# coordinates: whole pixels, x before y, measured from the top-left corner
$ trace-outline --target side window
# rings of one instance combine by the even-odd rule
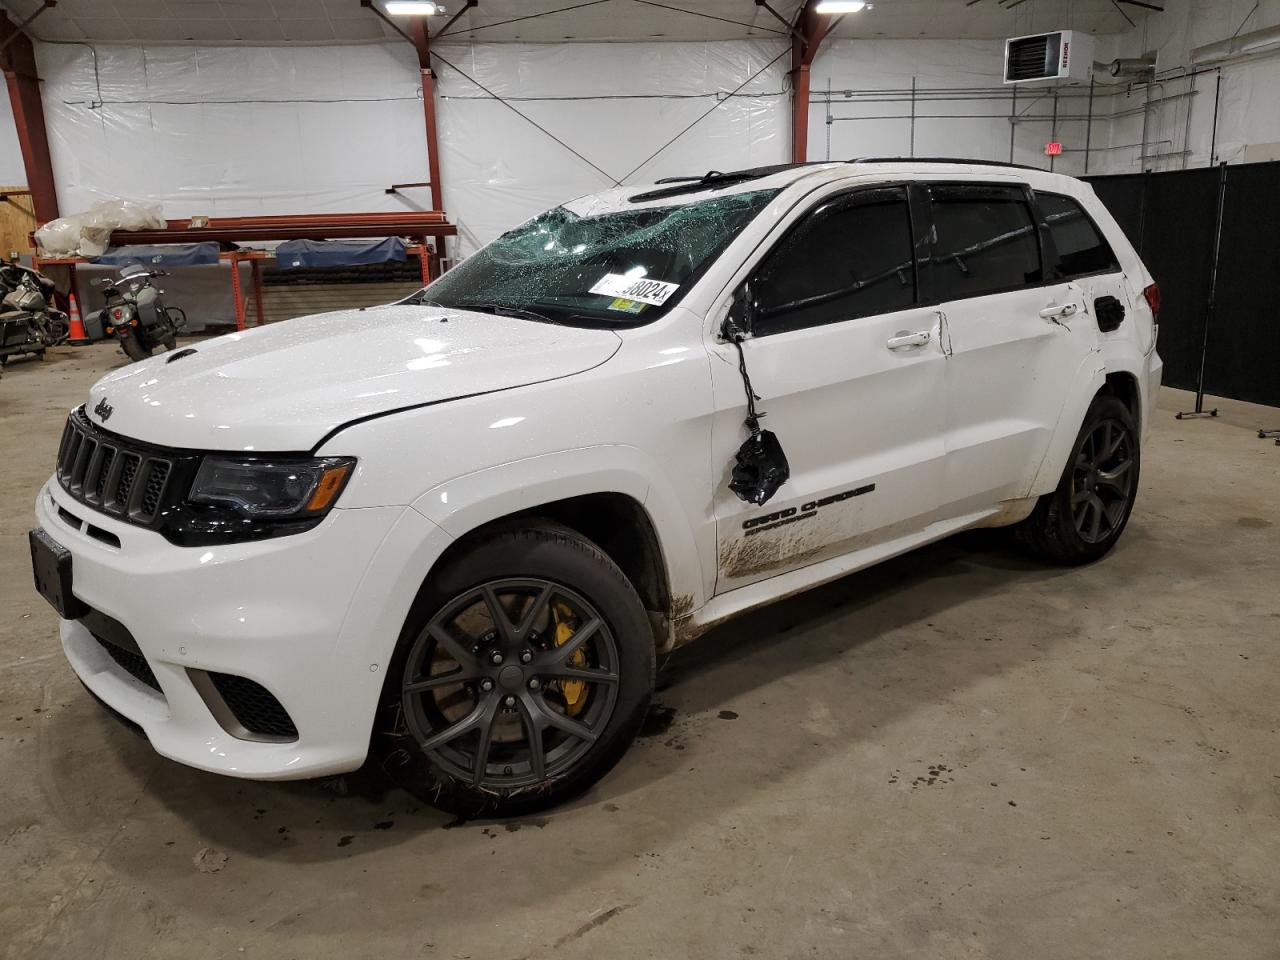
[[[909,308],[916,300],[910,215],[905,190],[896,188],[862,191],[828,200],[813,210],[784,236],[756,271],[752,281],[752,295],[755,305],[754,334],[768,335]]]
[[[938,184],[930,187],[932,215],[935,228],[932,256],[937,299],[944,301],[975,297],[1040,283],[1043,278],[1037,229],[1023,191],[1017,188],[975,185]]]
[[[1065,278],[1116,271],[1120,269],[1112,249],[1083,208],[1072,198],[1057,194],[1036,192],[1037,202],[1049,228],[1058,256],[1058,274]]]

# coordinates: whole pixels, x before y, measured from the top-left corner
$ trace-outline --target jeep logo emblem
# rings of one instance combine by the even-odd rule
[[[95,407],[93,411],[103,422],[107,421],[113,412],[113,408],[104,396]]]

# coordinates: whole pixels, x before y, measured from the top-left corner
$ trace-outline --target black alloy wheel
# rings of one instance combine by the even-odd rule
[[[1102,543],[1114,535],[1127,516],[1132,499],[1135,476],[1132,439],[1127,426],[1112,417],[1097,423],[1079,446],[1074,464],[1071,502],[1074,525],[1081,538],[1089,544]]]
[[[1034,555],[1054,563],[1074,565],[1092,562],[1104,556],[1115,545],[1127,524],[1137,498],[1141,462],[1139,431],[1133,413],[1117,396],[1103,393],[1093,399],[1055,491],[1041,496],[1032,513],[1013,529],[1018,540]]]
[[[617,698],[619,654],[615,637],[596,608],[576,591],[541,578],[496,579],[464,592],[443,607],[422,630],[410,652],[402,683],[404,719],[423,752],[443,770],[478,787],[494,789],[528,786],[559,777],[572,768],[590,748],[612,716]]]
[[[386,676],[372,750],[383,771],[412,794],[433,805],[466,818],[516,816],[557,805],[589,789],[617,763],[637,735],[652,695],[657,661],[653,625],[632,582],[601,548],[572,529],[549,520],[533,517],[499,523],[462,539],[431,571],[410,610]]]

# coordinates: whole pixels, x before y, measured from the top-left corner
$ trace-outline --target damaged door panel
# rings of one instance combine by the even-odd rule
[[[904,187],[836,192],[821,199],[767,251],[735,294],[727,329],[710,343],[716,409],[713,430],[713,462],[723,467],[723,480],[714,493],[719,560],[718,593],[927,525],[929,518],[918,513],[939,498],[942,466],[942,397],[945,333],[938,310],[919,305],[916,232]],[[765,500],[740,497],[744,451],[767,468],[777,464],[780,453],[790,472]],[[747,397],[753,395],[778,446],[774,451],[752,442]]]

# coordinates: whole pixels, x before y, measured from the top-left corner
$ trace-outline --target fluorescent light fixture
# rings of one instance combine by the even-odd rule
[[[866,0],[821,0],[814,9],[817,14],[844,14],[860,12],[868,5]]]
[[[385,9],[389,15],[404,16],[429,16],[444,13],[444,8],[431,0],[386,0]]]

